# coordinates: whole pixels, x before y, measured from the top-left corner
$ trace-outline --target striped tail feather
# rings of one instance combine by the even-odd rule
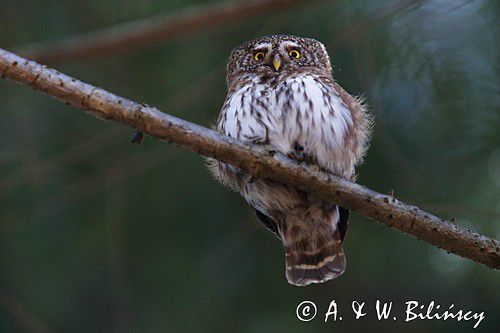
[[[314,283],[321,283],[338,277],[345,271],[346,265],[346,260],[341,241],[341,236],[338,230],[333,230],[330,221],[326,220],[307,225],[303,223],[297,224],[287,223],[282,233],[283,242],[285,250],[286,278],[290,284],[298,286],[305,286]]]

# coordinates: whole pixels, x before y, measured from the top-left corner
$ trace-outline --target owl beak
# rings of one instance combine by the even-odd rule
[[[275,55],[273,59],[273,66],[277,72],[280,69],[281,65],[281,60],[279,56],[280,55]]]

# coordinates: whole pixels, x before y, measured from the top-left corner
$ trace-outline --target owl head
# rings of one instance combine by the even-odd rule
[[[323,71],[330,74],[331,70],[331,66],[328,54],[323,44],[313,39],[299,37],[288,35],[269,35],[245,43],[232,51],[227,67],[228,82],[237,77],[244,74],[258,74],[268,76],[274,74],[288,74],[303,69],[313,69]]]

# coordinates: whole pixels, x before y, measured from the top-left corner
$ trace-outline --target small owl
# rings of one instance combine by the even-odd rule
[[[360,100],[350,95],[334,81],[329,56],[323,44],[313,39],[284,35],[270,35],[248,42],[233,50],[227,66],[227,78],[228,94],[215,125],[217,131],[236,139],[256,144],[268,145],[298,162],[307,162],[346,179],[355,179],[355,166],[360,163],[367,148],[371,124],[370,117]],[[265,179],[256,179],[236,167],[211,159],[210,168],[218,180],[241,194],[249,204],[263,224],[282,241],[285,252],[286,278],[292,285],[303,286],[313,283],[321,283],[337,277],[343,273],[346,267],[346,260],[342,245],[347,230],[349,214],[348,210],[291,186]]]

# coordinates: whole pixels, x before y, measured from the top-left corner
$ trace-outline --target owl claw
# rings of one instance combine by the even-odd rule
[[[291,151],[287,154],[288,157],[295,160],[299,162],[299,163],[304,161],[306,158],[306,154],[305,154],[303,146],[302,146],[296,142],[293,146]]]
[[[251,143],[259,145],[269,145],[270,141],[269,140],[269,130],[266,126],[265,131],[265,137],[255,135],[255,136],[244,135],[246,139],[250,141]]]

